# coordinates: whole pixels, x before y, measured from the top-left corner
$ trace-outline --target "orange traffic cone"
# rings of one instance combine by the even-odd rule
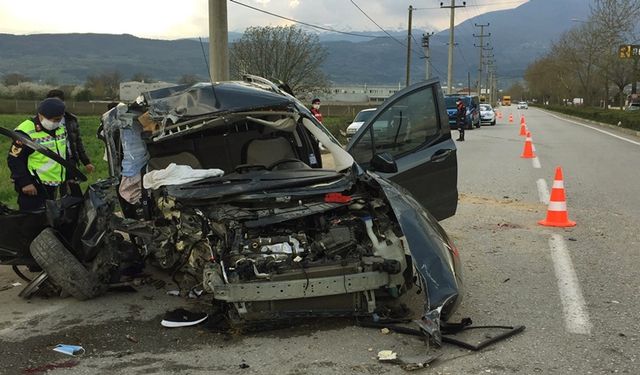
[[[509,116],[509,122],[512,123],[513,123],[513,116],[511,113]]]
[[[524,148],[522,155],[519,157],[524,158],[534,158],[537,156],[534,154],[531,136],[531,132],[527,132]]]
[[[522,136],[526,136],[527,134],[527,129],[526,124],[522,123],[521,123],[520,127],[520,131],[519,135]]]
[[[502,120],[503,117],[501,112],[498,112],[498,119]]]
[[[557,167],[551,193],[546,219],[538,222],[538,224],[546,226],[563,227],[571,227],[577,224],[573,221],[569,220],[568,216],[562,171],[561,167]]]
[[[526,124],[524,115],[521,115],[520,124]]]

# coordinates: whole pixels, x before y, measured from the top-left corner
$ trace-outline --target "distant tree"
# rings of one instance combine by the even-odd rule
[[[505,92],[505,95],[507,95],[511,96],[512,100],[522,100],[526,99],[525,96],[525,89],[521,83],[520,82],[516,82],[510,86]]]
[[[41,95],[32,88],[28,86],[21,86],[15,91],[14,96],[14,98],[20,100],[33,100],[42,99],[42,95]]]
[[[181,84],[187,84],[191,85],[201,81],[200,77],[194,74],[184,74],[179,78],[178,83]]]
[[[89,101],[93,99],[92,93],[91,90],[85,88],[80,90],[75,94],[75,100],[78,101]]]
[[[3,76],[2,81],[6,86],[15,86],[23,82],[30,82],[31,80],[30,78],[24,75],[17,73],[8,73]]]
[[[264,27],[248,27],[241,38],[230,46],[230,62],[231,74],[233,78],[239,78],[244,74],[253,74],[267,78],[278,79],[290,86],[294,93],[305,91],[316,91],[324,89],[329,85],[325,73],[321,70],[321,66],[327,56],[327,50],[320,45],[318,36],[304,31],[293,26],[281,26],[275,27],[268,26]]]
[[[594,0],[590,7],[591,13],[589,22],[595,24],[601,39],[600,47],[601,57],[598,66],[604,79],[604,86],[605,102],[609,104],[609,83],[613,83],[618,89],[619,106],[624,106],[624,88],[629,84],[634,83],[638,74],[637,66],[628,60],[620,60],[617,55],[617,45],[625,44],[637,39],[637,35],[633,35],[637,30],[638,19],[640,15],[640,0]]]
[[[117,98],[119,91],[119,85],[121,81],[121,74],[117,71],[112,71],[110,72],[105,72],[98,74],[89,75],[86,80],[85,87],[90,90],[92,94],[95,98],[106,99],[113,99]]]
[[[51,86],[58,86],[58,80],[54,77],[48,76],[44,81],[45,84]]]
[[[140,82],[153,83],[154,81],[152,77],[148,74],[139,72],[140,73],[136,73],[131,77],[131,81],[136,81]]]

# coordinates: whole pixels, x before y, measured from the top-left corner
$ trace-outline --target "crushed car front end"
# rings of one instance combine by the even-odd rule
[[[296,99],[267,84],[243,82],[198,85],[146,93],[143,105],[106,116],[105,128],[110,137],[115,136],[124,120],[137,122],[141,116],[150,117],[154,127],[145,137],[150,156],[144,180],[148,214],[141,219],[129,221],[120,229],[133,235],[144,257],[162,268],[180,272],[180,288],[213,294],[214,300],[225,305],[231,317],[241,321],[282,319],[307,316],[371,316],[389,300],[395,299],[415,286],[425,292],[424,314],[438,309],[446,320],[461,299],[462,282],[457,251],[440,226],[407,192],[370,172],[364,171],[331,135]],[[218,170],[216,175],[192,181],[163,179],[176,163],[195,170]],[[111,162],[117,162],[122,151],[113,146]],[[331,166],[320,151],[319,143],[327,150]]]

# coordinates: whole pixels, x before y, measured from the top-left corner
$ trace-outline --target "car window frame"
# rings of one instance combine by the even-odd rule
[[[433,137],[430,137],[415,147],[399,154],[393,155],[393,159],[399,159],[426,148],[437,142],[445,128],[442,122],[441,111],[436,90],[437,86],[437,81],[432,80],[423,82],[415,87],[408,87],[409,91],[404,92],[400,91],[393,96],[387,99],[388,101],[379,106],[369,120],[363,124],[359,130],[366,126],[366,130],[361,132],[360,134],[356,133],[345,149],[350,153],[353,148],[366,135],[371,136],[371,159],[365,162],[355,161],[364,168],[367,168],[375,155],[376,143],[373,131],[373,120],[377,119],[380,115],[395,103],[403,99],[411,94],[421,90],[431,90],[433,100],[437,126],[437,131]],[[446,112],[446,106],[443,99],[443,104]],[[447,117],[447,128],[448,126],[448,115]]]

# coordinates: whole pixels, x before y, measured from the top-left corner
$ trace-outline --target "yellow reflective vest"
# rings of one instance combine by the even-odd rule
[[[37,131],[35,123],[30,120],[26,120],[19,125],[14,129],[28,135],[34,142],[47,148],[66,160],[67,138],[66,130],[62,124],[55,131],[53,136],[44,131]],[[29,172],[33,175],[37,174],[42,184],[52,186],[60,185],[65,179],[65,171],[64,167],[55,161],[36,151],[29,155],[27,165]]]

